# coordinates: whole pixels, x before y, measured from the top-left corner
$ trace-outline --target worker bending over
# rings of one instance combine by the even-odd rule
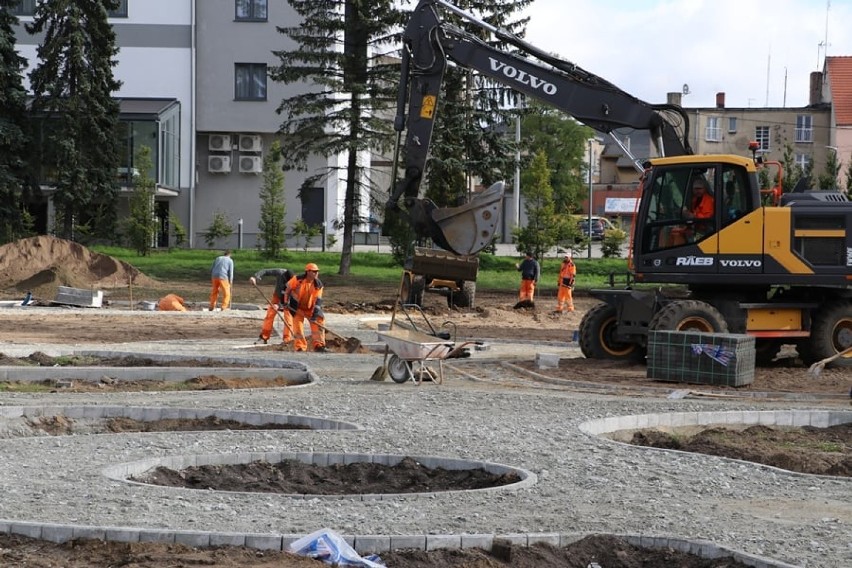
[[[324,317],[322,306],[323,285],[318,277],[319,267],[313,263],[308,263],[303,274],[292,277],[288,282],[285,294],[289,296],[289,307],[293,317],[294,351],[307,351],[307,343],[304,333],[304,320],[308,319],[311,328],[312,350],[320,352],[326,352],[324,328]]]
[[[267,309],[258,340],[266,345],[271,336],[277,312],[282,314],[284,322],[284,329],[282,335],[282,340],[285,344],[293,341],[293,321],[292,314],[288,307],[289,299],[286,294],[287,283],[294,276],[293,272],[285,268],[260,269],[256,274],[249,278],[250,283],[255,286],[265,276],[272,275],[276,277],[276,282],[273,294]]]

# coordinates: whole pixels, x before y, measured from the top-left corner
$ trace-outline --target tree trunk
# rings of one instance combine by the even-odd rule
[[[357,134],[359,130],[357,123],[361,116],[361,104],[360,97],[357,91],[352,91],[351,96],[351,107],[350,144],[348,152],[346,184],[344,203],[344,231],[341,256],[338,274],[343,275],[350,275],[353,246],[353,236],[356,212],[359,199],[359,187],[360,169],[358,165],[358,145]]]

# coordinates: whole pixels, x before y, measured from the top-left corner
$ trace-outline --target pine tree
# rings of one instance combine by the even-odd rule
[[[0,245],[29,235],[25,221],[28,217],[25,207],[26,191],[26,154],[29,141],[27,130],[26,92],[23,86],[23,70],[27,61],[16,51],[14,27],[18,22],[17,17],[12,14],[10,8],[17,4],[19,0],[0,0]]]
[[[261,214],[258,226],[262,257],[269,259],[277,258],[285,242],[285,220],[286,209],[284,185],[284,175],[280,165],[281,143],[276,139],[264,159],[263,185],[260,191],[261,207]]]
[[[838,188],[838,176],[841,170],[841,168],[836,151],[830,151],[827,156],[824,172],[818,175],[818,188],[823,190],[834,189]]]
[[[522,182],[525,188],[525,210],[527,214],[528,222],[524,228],[515,228],[515,237],[517,241],[519,251],[531,250],[536,258],[543,258],[545,253],[557,242],[560,223],[554,208],[553,190],[550,179],[550,169],[547,162],[547,156],[543,150],[539,150],[533,157],[529,167],[522,178]]]
[[[404,19],[394,0],[288,0],[288,4],[304,19],[299,26],[278,29],[296,44],[293,49],[273,52],[281,64],[270,70],[270,78],[283,83],[305,83],[311,86],[307,91],[282,100],[276,111],[284,117],[280,129],[285,141],[282,147],[284,169],[304,168],[309,158],[318,155],[326,157],[346,154],[346,166],[330,168],[308,178],[303,187],[309,187],[332,175],[345,174],[343,237],[339,274],[345,275],[350,273],[354,225],[364,220],[357,218],[362,194],[380,188],[365,186],[366,156],[371,149],[387,150],[391,138],[391,121],[381,118],[381,111],[394,103],[399,66],[387,62],[382,53],[396,48],[393,31]]]
[[[113,74],[117,52],[115,34],[107,19],[107,10],[118,8],[119,0],[44,0],[37,3],[33,21],[25,27],[30,34],[44,34],[44,41],[37,49],[38,62],[30,77],[34,97],[32,108],[44,122],[45,137],[41,142],[41,158],[43,165],[54,172],[52,183],[55,188],[53,198],[56,209],[58,235],[71,240],[88,235],[110,239],[115,235],[117,188],[116,172],[119,162],[119,148],[117,134],[119,107],[111,95],[121,87]]]
[[[139,172],[133,179],[133,192],[130,197],[129,206],[129,215],[123,222],[125,233],[131,247],[141,256],[148,256],[159,225],[154,211],[155,203],[156,181],[150,177],[149,172],[153,171],[153,165],[150,146],[142,145],[136,153],[134,161]]]

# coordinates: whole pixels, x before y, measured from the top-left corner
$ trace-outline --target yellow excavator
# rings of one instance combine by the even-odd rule
[[[621,127],[649,130],[659,156],[643,162],[633,158],[641,175],[641,193],[633,227],[629,259],[630,271],[623,286],[590,291],[602,302],[585,314],[579,329],[579,343],[584,356],[601,359],[644,359],[649,331],[685,330],[744,333],[755,336],[758,360],[771,360],[783,344],[795,344],[804,361],[815,362],[841,353],[852,347],[852,204],[844,192],[798,188],[789,193],[760,191],[758,171],[767,165],[755,155],[694,155],[689,144],[689,119],[681,107],[670,104],[649,105],[598,76],[540,50],[507,31],[492,26],[444,0],[422,0],[415,6],[403,35],[402,68],[395,125],[403,151],[403,177],[395,179],[385,216],[404,215],[420,237],[428,237],[439,248],[421,249],[407,268],[409,290],[416,297],[432,281],[448,283],[464,298],[457,305],[472,305],[473,292],[465,287],[476,280],[476,254],[491,242],[501,207],[503,184],[495,186],[459,208],[441,208],[418,195],[436,117],[444,71],[449,62],[475,71],[560,110],[598,131],[609,133]],[[709,196],[708,213],[699,219],[690,213],[695,185],[703,185]],[[489,34],[514,48],[512,52],[491,46],[480,38]],[[689,294],[667,295],[665,285],[681,285]],[[852,366],[852,353],[833,360],[833,365]],[[465,23],[464,29],[445,20],[449,14]],[[630,156],[629,150],[614,136],[610,137]]]

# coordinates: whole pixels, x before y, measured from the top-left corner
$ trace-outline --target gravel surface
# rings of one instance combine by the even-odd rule
[[[382,363],[382,354],[281,354],[308,363],[320,382],[307,388],[197,392],[48,395],[5,394],[1,405],[72,405],[89,404],[228,408],[326,417],[357,423],[363,431],[282,431],[131,434],[1,439],[0,519],[92,525],[164,528],[205,531],[304,534],[325,526],[343,534],[415,534],[585,532],[637,533],[709,540],[724,546],[806,567],[836,568],[852,565],[852,481],[786,473],[714,457],[642,449],[587,436],[577,426],[587,420],[631,414],[709,410],[807,408],[806,403],[760,404],[744,401],[640,399],[521,389],[477,381],[449,369],[443,386],[369,381],[372,371]],[[370,501],[297,499],[267,494],[233,494],[132,485],[110,481],[100,473],[104,467],[151,457],[196,454],[276,451],[331,452],[431,455],[490,461],[527,469],[538,475],[538,483],[525,490]],[[112,345],[111,350],[120,351],[252,356],[246,340]],[[518,341],[451,364],[475,377],[479,359],[518,352],[532,358],[539,347]],[[51,354],[96,347],[89,345],[48,346],[0,346],[10,356],[39,349]],[[336,330],[375,342],[375,333],[362,330],[351,316],[326,322]],[[546,350],[575,356],[577,349],[563,344]]]

